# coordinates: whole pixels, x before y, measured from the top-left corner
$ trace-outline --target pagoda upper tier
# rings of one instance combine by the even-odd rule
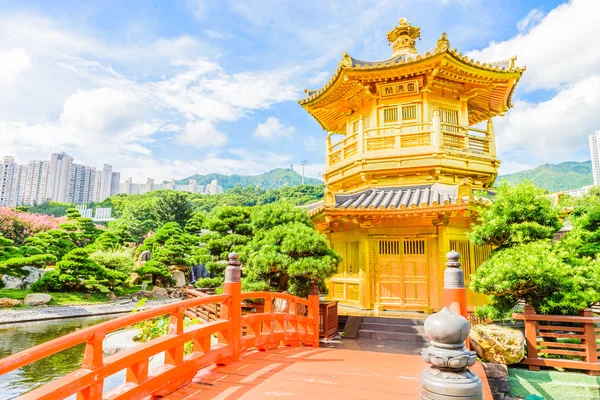
[[[499,162],[496,157],[492,117],[505,114],[512,105],[511,100],[515,87],[525,68],[515,66],[515,58],[497,62],[477,62],[451,48],[445,32],[432,49],[418,54],[415,44],[421,32],[419,27],[413,27],[404,18],[387,35],[392,51],[392,58],[375,62],[361,61],[344,53],[341,62],[330,80],[320,90],[307,90],[308,97],[298,102],[328,131],[325,178],[328,190],[335,193],[360,191],[370,187],[409,184],[421,184],[434,181],[442,183],[455,183],[467,178],[477,187],[490,187],[496,179]],[[483,128],[472,126],[485,121]],[[345,135],[337,141],[334,134]]]
[[[397,37],[397,29],[388,33],[388,39],[392,45],[401,40],[413,41],[402,55],[398,53],[400,47],[394,47],[395,54],[392,58],[381,61],[363,61],[352,57],[344,52],[341,62],[332,77],[320,90],[305,90],[309,97],[298,101],[322,126],[329,133],[345,133],[346,116],[356,109],[357,103],[363,97],[381,97],[380,89],[384,83],[406,78],[419,77],[422,81],[421,91],[437,88],[456,97],[460,94],[468,96],[469,115],[469,124],[475,124],[497,115],[502,115],[512,107],[511,100],[514,88],[526,67],[517,67],[515,63],[516,57],[502,61],[486,62],[476,61],[451,48],[445,32],[433,48],[421,54],[411,54],[414,47],[414,34]],[[411,27],[415,31],[420,35],[420,29]],[[402,18],[400,26],[406,21]]]

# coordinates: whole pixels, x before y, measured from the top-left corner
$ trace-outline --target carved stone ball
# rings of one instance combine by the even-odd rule
[[[470,329],[468,321],[460,315],[453,312],[447,307],[445,307],[439,312],[432,315],[427,318],[424,324],[424,329],[428,337],[433,341],[439,344],[452,345],[462,344],[468,338]]]

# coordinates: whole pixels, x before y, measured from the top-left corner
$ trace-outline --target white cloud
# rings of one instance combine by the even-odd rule
[[[563,90],[550,100],[532,104],[524,101],[516,101],[514,109],[505,117],[496,119],[498,127],[498,149],[502,152],[524,150],[528,154],[538,160],[551,162],[582,157],[577,152],[583,150],[587,157],[588,136],[600,125],[600,74],[591,76]]]
[[[574,0],[569,3],[561,5],[551,11],[535,26],[528,31],[503,42],[493,42],[483,50],[470,52],[468,56],[481,61],[497,61],[518,55],[518,65],[526,65],[527,69],[521,83],[527,90],[559,88],[566,84],[573,84],[597,72],[600,64],[600,47],[593,44],[592,38],[600,37],[600,25],[594,17],[600,14],[600,2],[593,0]]]
[[[212,39],[216,39],[221,40],[226,39],[230,37],[230,35],[224,34],[210,29],[206,29],[203,31],[206,36]]]
[[[518,64],[528,66],[518,86],[532,93],[527,100],[520,98],[521,92],[517,91],[513,101],[514,106],[505,117],[495,118],[499,157],[504,160],[500,173],[508,173],[544,163],[553,163],[569,160],[589,160],[588,136],[600,126],[600,72],[600,47],[591,44],[590,38],[600,36],[600,26],[591,16],[600,14],[600,2],[589,0],[573,0],[555,8],[544,16],[539,10],[533,10],[517,25],[521,33],[503,42],[492,42],[487,48],[469,53],[470,57],[481,61],[500,60],[516,54],[519,58]],[[546,94],[551,93],[551,98],[536,102],[537,90],[546,90]]]
[[[203,120],[198,122],[188,122],[183,133],[177,137],[177,142],[183,145],[191,145],[198,148],[220,147],[228,141],[227,135],[219,131],[211,121],[207,120]]]
[[[216,128],[220,121],[235,121],[257,110],[266,109],[278,103],[298,98],[299,89],[288,82],[294,71],[281,70],[227,73],[215,59],[199,58],[206,48],[198,39],[184,35],[172,38],[153,38],[130,45],[125,42],[113,43],[98,39],[91,31],[33,14],[3,15],[0,11],[0,49],[8,48],[12,50],[0,50],[0,86],[6,81],[10,82],[0,93],[0,155],[14,155],[20,163],[35,158],[47,158],[50,152],[65,151],[75,156],[77,162],[98,165],[111,162],[116,170],[128,168],[130,160],[146,160],[152,156],[152,145],[159,138],[173,145],[172,153],[176,159],[177,146],[193,146],[199,148],[219,147],[227,143],[228,137]]]
[[[295,131],[295,127],[286,127],[280,122],[278,118],[274,117],[269,117],[264,123],[260,123],[257,127],[254,132],[254,136],[261,139],[265,140],[269,140],[278,137],[290,137]]]
[[[20,48],[15,48],[7,51],[0,51],[0,85],[10,83],[22,72],[31,66],[30,58],[26,51]]]
[[[520,32],[525,32],[537,24],[543,19],[545,15],[542,11],[537,9],[533,9],[521,20],[517,23],[517,27]]]

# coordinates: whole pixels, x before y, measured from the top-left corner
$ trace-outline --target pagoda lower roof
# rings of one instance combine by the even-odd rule
[[[428,209],[442,208],[447,206],[475,204],[489,206],[491,202],[490,198],[479,196],[458,196],[458,186],[437,184],[389,188],[374,188],[351,194],[335,194],[335,203],[327,206],[323,202],[311,204],[305,207],[311,216],[324,211],[362,211],[369,212],[401,210]]]

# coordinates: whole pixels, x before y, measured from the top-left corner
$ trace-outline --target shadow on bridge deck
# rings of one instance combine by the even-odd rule
[[[322,399],[374,399],[381,400],[418,399],[420,385],[419,376],[426,367],[425,362],[418,355],[390,354],[342,349],[280,347],[271,351],[250,353],[240,362],[221,367],[215,366],[201,370],[190,384],[165,397],[168,400],[199,399],[227,400],[240,399],[249,400],[253,399],[288,398],[317,400]],[[493,399],[481,365],[477,364],[474,368],[484,383],[485,400]]]

